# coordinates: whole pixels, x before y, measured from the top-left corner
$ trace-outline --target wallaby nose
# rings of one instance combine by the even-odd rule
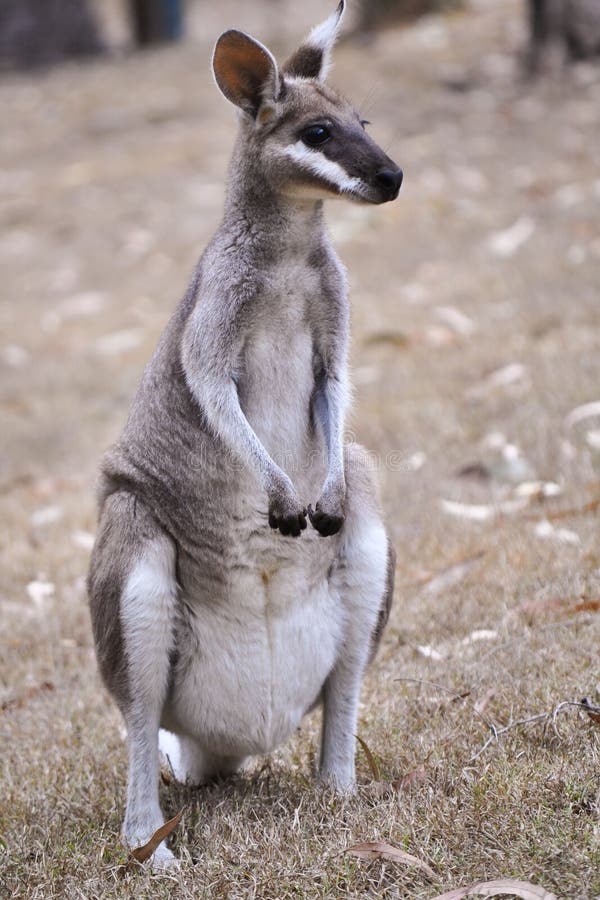
[[[403,178],[403,173],[401,169],[394,170],[388,169],[382,169],[376,174],[375,179],[377,185],[381,188],[385,195],[386,199],[391,200],[395,199],[399,192]]]

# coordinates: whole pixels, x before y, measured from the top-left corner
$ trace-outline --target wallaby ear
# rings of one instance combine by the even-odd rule
[[[324,81],[329,70],[331,51],[336,40],[346,4],[344,0],[340,0],[336,10],[330,17],[312,30],[307,38],[285,64],[283,68],[284,73],[293,76]]]
[[[212,63],[216,83],[226,98],[246,112],[255,117],[263,101],[274,101],[278,98],[280,84],[277,64],[270,51],[259,42],[245,33],[233,29],[222,34],[216,43]]]

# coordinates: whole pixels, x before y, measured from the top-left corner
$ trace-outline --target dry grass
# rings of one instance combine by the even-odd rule
[[[576,406],[600,398],[599,276],[600,244],[597,120],[600,74],[586,68],[532,87],[520,82],[512,62],[521,39],[519,5],[476,2],[470,12],[379,36],[375,51],[341,46],[335,73],[407,172],[400,202],[375,211],[332,205],[330,219],[353,285],[356,432],[377,454],[386,512],[398,552],[396,607],[380,655],[365,683],[359,728],[387,784],[405,778],[402,791],[376,788],[365,752],[358,751],[360,794],[344,802],[311,787],[319,722],[316,713],[289,744],[239,778],[194,792],[172,785],[162,788],[165,812],[186,811],[173,843],[186,863],[179,874],[158,879],[144,871],[119,875],[124,856],[118,837],[125,791],[125,752],[119,719],[96,676],[83,584],[94,514],[91,486],[99,454],[121,427],[138,374],[218,217],[233,120],[206,77],[208,43],[0,85],[4,113],[1,347],[2,466],[0,551],[1,689],[0,895],[31,898],[188,897],[433,897],[443,889],[501,875],[529,879],[570,900],[600,895],[600,725],[572,706],[557,717],[558,735],[546,721],[513,728],[473,759],[491,732],[472,706],[485,701],[484,715],[499,727],[584,697],[599,703],[600,563],[597,508],[586,506],[600,494],[600,453],[594,445],[597,418],[566,429],[563,418]],[[515,483],[535,478],[559,483],[562,494],[482,521],[451,517],[439,500],[485,505],[515,501]],[[365,840],[387,840],[430,864],[437,880],[395,863],[352,859],[344,849]],[[534,228],[522,245],[504,258],[490,237],[526,216]],[[503,459],[488,435],[499,432],[520,448],[529,470]],[[548,511],[572,511],[550,522],[557,530],[544,537],[535,530]],[[29,589],[32,580],[54,585],[52,594]],[[489,374],[516,363],[503,383]],[[219,24],[253,25],[246,6],[238,21]],[[474,462],[480,478],[456,475]]]

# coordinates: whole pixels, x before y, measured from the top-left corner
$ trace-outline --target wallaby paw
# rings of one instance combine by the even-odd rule
[[[181,866],[180,860],[174,854],[164,843],[161,843],[152,856],[150,860],[150,865],[153,872],[160,873],[177,869]]]
[[[302,530],[306,529],[307,525],[307,510],[299,501],[292,497],[286,496],[279,496],[272,498],[269,504],[268,519],[270,527],[276,530],[278,529],[282,535],[289,536],[298,537]]]
[[[326,789],[331,790],[336,794],[343,797],[349,797],[357,794],[357,789],[356,780],[354,774],[346,772],[320,772],[318,778],[318,782],[320,786]]]
[[[322,508],[321,501],[318,501],[314,510],[310,505],[308,508],[308,514],[311,524],[317,531],[323,537],[331,536],[339,532],[344,522],[345,517],[342,509],[335,511]]]

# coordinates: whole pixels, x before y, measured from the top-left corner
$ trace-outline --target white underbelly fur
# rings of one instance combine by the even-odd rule
[[[197,738],[205,750],[215,755],[242,756],[268,753],[293,733],[309,708],[316,700],[337,656],[342,632],[342,611],[337,597],[333,595],[326,578],[306,592],[300,578],[290,579],[289,570],[272,575],[266,585],[261,573],[246,574],[229,604],[202,605],[187,623],[192,632],[185,639],[194,650],[179,670],[169,704],[179,729]]]

